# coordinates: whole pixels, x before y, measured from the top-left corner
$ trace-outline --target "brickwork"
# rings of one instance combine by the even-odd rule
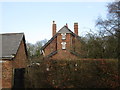
[[[72,49],[72,45],[71,42],[72,44],[71,38],[75,38],[70,34],[66,34],[66,39],[64,40],[62,40],[62,37],[60,33],[57,37],[57,45],[58,49],[57,47],[58,53],[57,54],[52,56],[52,59],[73,59],[78,58],[76,56],[70,53],[71,47]],[[66,42],[66,49],[64,50],[62,50],[62,45],[61,44],[62,42]]]
[[[46,48],[44,51],[46,56],[53,52],[54,51],[58,50],[57,49],[57,45],[56,41],[57,43],[57,38],[55,38]]]
[[[70,59],[68,60],[73,59],[71,60],[77,59],[77,57],[69,52],[70,51],[64,50],[60,50],[59,52],[51,57],[51,59],[57,60],[61,60],[61,59],[65,60],[66,59]]]
[[[74,55],[70,53],[70,51],[73,47],[74,45],[73,44],[75,43],[75,39],[74,41],[75,37],[68,33],[67,35],[66,33],[66,39],[64,40],[62,40],[62,35],[60,34],[57,35],[57,38],[56,38],[46,47],[44,51],[45,51],[45,56],[46,56],[53,52],[57,50],[58,51],[57,54],[54,55],[50,58],[53,59],[70,59],[68,58],[72,59],[76,59],[77,57]],[[62,42],[66,42],[66,49],[64,50],[62,50],[62,45],[61,44]]]
[[[24,45],[24,41],[22,40],[19,48],[15,58],[13,61],[13,68],[25,68],[26,66],[26,61],[27,63],[26,59],[27,59]]]
[[[52,30],[52,35],[53,37],[56,33],[56,25],[54,20],[53,23],[52,28],[53,32]]]
[[[26,56],[24,41],[22,40],[21,42],[18,50],[16,56],[13,60],[3,60],[7,62],[2,63],[2,88],[12,88],[13,87],[14,77],[14,69],[17,68],[25,68],[26,66],[27,56]]]
[[[77,36],[78,34],[78,23],[74,23],[74,32]]]
[[[70,42],[71,35],[70,34],[66,34],[66,39],[64,40],[62,40],[62,35],[60,33],[57,37],[57,50],[62,50],[62,45],[61,44],[62,42],[66,42],[66,50],[70,50],[71,44],[70,46],[71,40]]]
[[[13,81],[12,83],[13,80],[13,76],[12,72],[13,74],[12,62],[8,60],[6,60],[6,61],[2,63],[2,88],[11,88],[12,86]]]

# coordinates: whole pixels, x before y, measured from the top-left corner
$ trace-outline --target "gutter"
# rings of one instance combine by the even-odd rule
[[[4,60],[8,59],[12,60],[15,56],[16,55],[11,55],[9,56],[4,56],[0,57],[0,59]]]

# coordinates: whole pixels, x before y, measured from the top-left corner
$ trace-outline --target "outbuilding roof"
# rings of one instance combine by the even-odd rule
[[[0,42],[1,47],[0,48],[2,52],[1,51],[2,55],[0,57],[2,59],[7,59],[5,58],[10,59],[14,58],[14,54],[15,56],[20,45],[22,38],[23,40],[24,34],[25,33],[6,33],[4,34],[0,34],[1,41]]]

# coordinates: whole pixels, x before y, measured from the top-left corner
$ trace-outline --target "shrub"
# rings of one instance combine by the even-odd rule
[[[39,60],[40,65],[39,66],[35,64],[27,68],[26,77],[25,84],[26,82],[26,88],[114,88],[119,86],[118,79],[118,64],[117,60],[103,60],[99,59],[95,60],[90,60],[90,59],[88,60]]]

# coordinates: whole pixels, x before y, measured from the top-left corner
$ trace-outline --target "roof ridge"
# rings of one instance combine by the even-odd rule
[[[24,32],[20,32],[22,33],[0,33],[0,35],[13,35],[20,34],[24,34]]]

